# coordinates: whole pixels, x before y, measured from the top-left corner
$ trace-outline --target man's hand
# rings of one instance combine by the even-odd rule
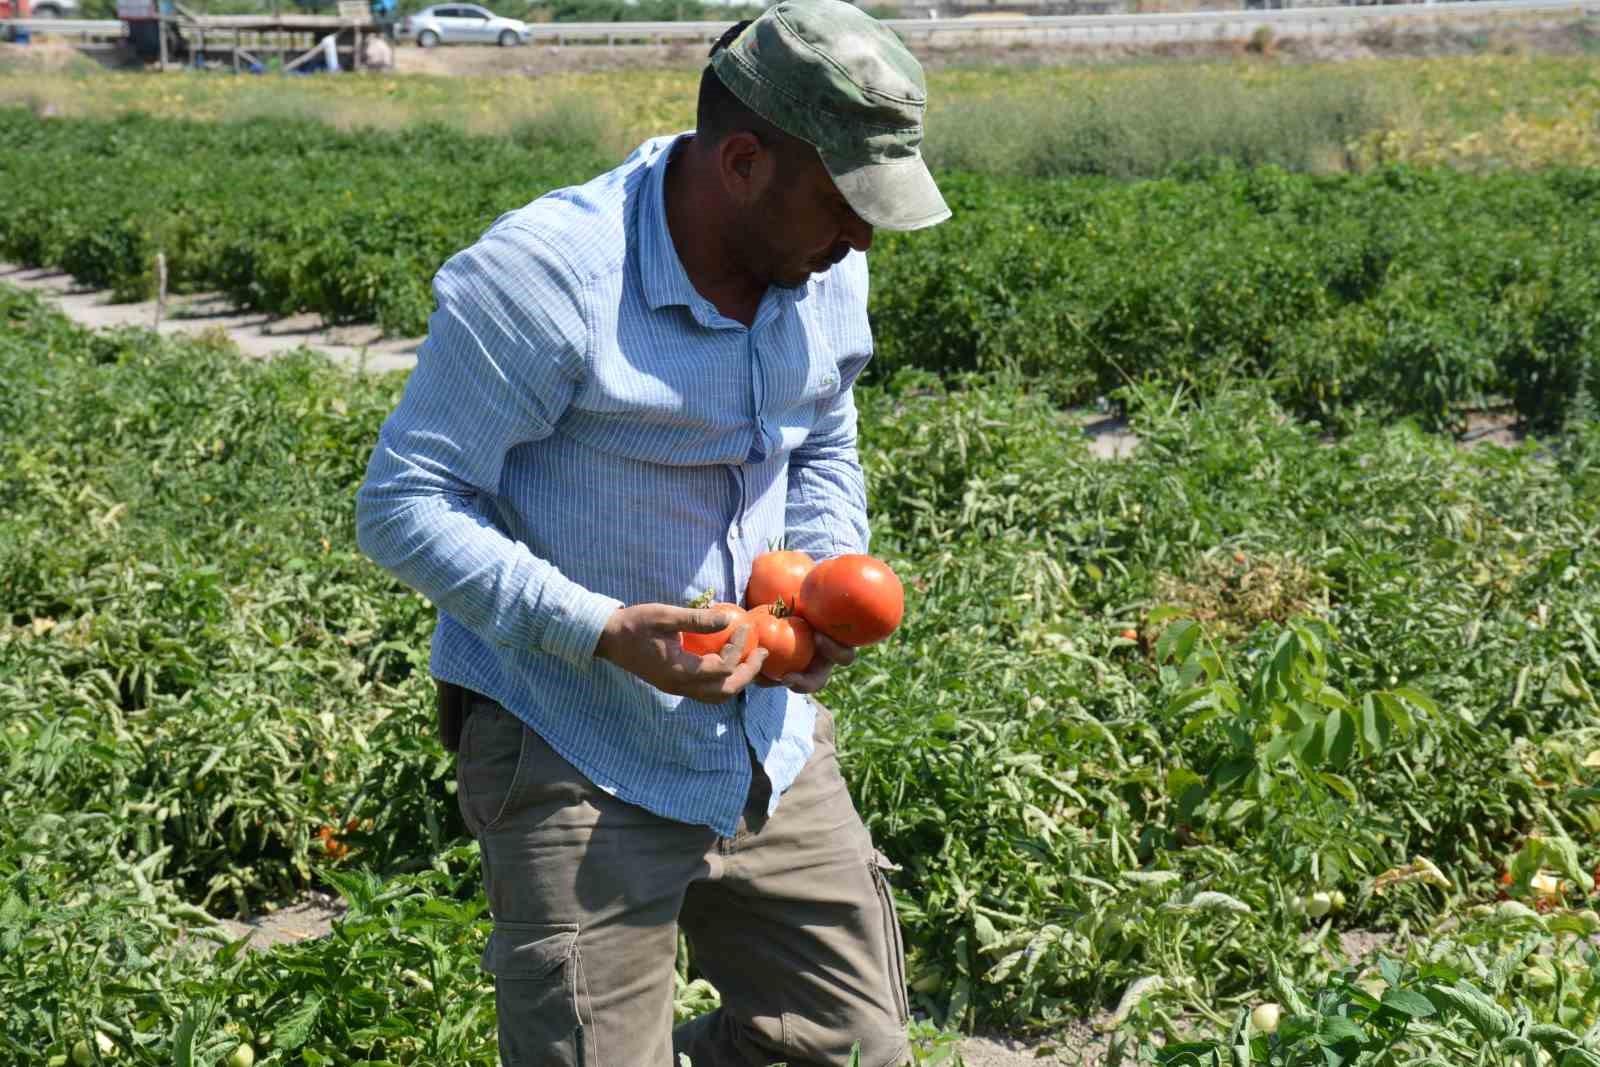
[[[608,620],[594,653],[667,693],[710,703],[724,703],[739,693],[757,677],[768,651],[758,647],[746,662],[739,662],[748,643],[755,640],[751,626],[742,624],[719,654],[701,656],[682,649],[679,632],[713,633],[724,628],[731,620],[719,610],[683,608],[665,604],[642,604],[618,609]]]
[[[756,680],[758,685],[767,686],[782,685],[796,692],[808,694],[817,692],[825,686],[834,667],[848,667],[856,657],[856,649],[837,642],[819,632],[814,632],[815,653],[811,662],[804,671],[790,674],[775,682],[761,675]]]

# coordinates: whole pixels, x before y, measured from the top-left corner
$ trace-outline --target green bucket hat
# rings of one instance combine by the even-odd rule
[[[767,10],[710,60],[717,78],[746,106],[782,130],[815,146],[841,194],[864,221],[887,230],[915,230],[942,222],[951,214],[920,154],[927,91],[921,66],[889,28],[844,0],[784,0]]]

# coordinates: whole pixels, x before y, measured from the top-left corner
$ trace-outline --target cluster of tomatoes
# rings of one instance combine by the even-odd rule
[[[316,836],[319,847],[330,859],[338,861],[350,853],[350,846],[339,838],[340,831],[330,825],[323,825],[318,831]],[[343,833],[352,833],[361,827],[359,821],[353,818],[346,821]]]
[[[1543,871],[1531,878],[1532,906],[1536,912],[1547,913],[1565,907],[1580,907],[1585,904],[1587,895],[1579,888],[1577,901],[1568,901],[1565,885],[1558,876]],[[1499,872],[1496,899],[1502,901],[1512,899],[1508,891],[1514,880],[1512,873],[1502,867]],[[1593,902],[1590,907],[1600,906],[1600,865],[1596,865],[1592,873]]]
[[[759,647],[768,651],[761,673],[773,681],[806,670],[815,656],[815,633],[820,633],[845,646],[860,647],[883,640],[897,628],[905,611],[903,585],[888,565],[867,554],[850,554],[815,562],[809,554],[794,549],[764,552],[754,560],[743,606],[721,602],[711,606],[734,620],[723,629],[712,633],[680,633],[680,643],[686,651],[700,655],[719,654],[740,626],[749,625],[752,631],[743,656],[747,659]]]

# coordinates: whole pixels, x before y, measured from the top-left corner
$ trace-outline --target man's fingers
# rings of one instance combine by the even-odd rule
[[[755,640],[753,627],[748,624],[742,624],[733,631],[728,642],[720,652],[721,657],[728,668],[732,670],[741,662],[746,650]]]
[[[678,614],[673,618],[668,620],[668,629],[698,633],[714,633],[726,627],[732,620],[725,611],[709,608],[702,609],[675,609]]]
[[[731,697],[749,685],[758,675],[767,657],[767,650],[759,647],[749,659],[738,666],[723,684],[722,689],[725,699]]]
[[[823,688],[829,679],[833,665],[819,658],[814,660],[805,670],[787,675],[782,679],[784,685],[798,693],[807,694],[816,692]]]
[[[856,649],[838,642],[819,632],[815,632],[814,637],[816,652],[816,658],[820,658],[838,666],[849,666],[856,658]]]

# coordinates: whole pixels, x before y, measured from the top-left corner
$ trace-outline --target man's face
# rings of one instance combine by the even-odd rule
[[[867,251],[872,244],[873,227],[859,217],[838,191],[816,151],[806,146],[791,152],[772,169],[771,178],[746,213],[739,229],[745,268],[769,285],[797,289],[814,274],[825,273],[853,250]]]

